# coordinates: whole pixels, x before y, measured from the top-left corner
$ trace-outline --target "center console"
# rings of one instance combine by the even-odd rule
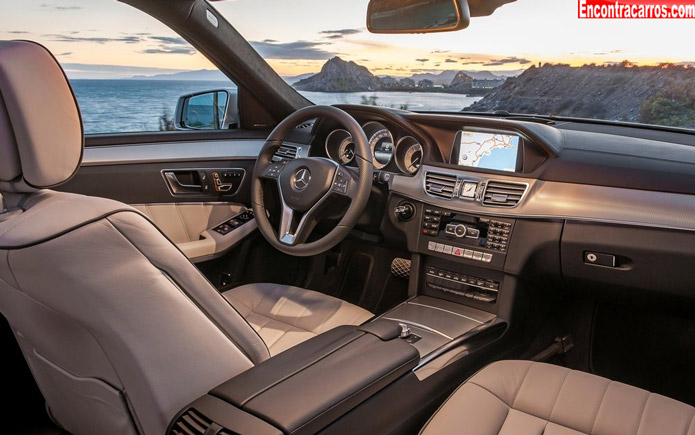
[[[411,345],[399,338],[401,329],[397,323],[380,319],[360,327],[341,326],[304,342],[263,362],[220,385],[182,410],[171,423],[168,431],[170,435],[189,434],[313,434],[321,431],[394,382],[409,375],[420,359],[418,353]]]

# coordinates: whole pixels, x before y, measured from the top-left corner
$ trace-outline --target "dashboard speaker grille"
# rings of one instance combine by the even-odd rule
[[[518,205],[526,192],[528,188],[528,184],[490,180],[486,185],[483,198],[483,205],[489,206],[506,207],[514,207]]]
[[[457,177],[452,175],[443,174],[439,173],[427,172],[425,179],[425,189],[428,194],[441,198],[450,199],[454,197],[457,184]]]

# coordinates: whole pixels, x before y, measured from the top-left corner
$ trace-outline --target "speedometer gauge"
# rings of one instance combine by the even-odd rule
[[[392,159],[394,147],[394,140],[389,130],[383,129],[374,134],[370,140],[370,145],[373,155],[373,164],[376,169],[380,169],[386,166]]]
[[[329,158],[342,164],[348,164],[354,159],[355,153],[355,146],[349,131],[338,129],[330,133],[326,139],[326,152]]]
[[[363,126],[365,132],[369,138],[369,144],[372,152],[373,162],[374,169],[381,169],[388,165],[392,159],[395,146],[393,136],[389,130],[383,125],[377,122],[369,122]]]
[[[420,143],[414,138],[410,136],[406,136],[400,139],[396,147],[395,157],[398,168],[403,172],[407,174],[415,174],[422,163],[423,155],[423,149]]]

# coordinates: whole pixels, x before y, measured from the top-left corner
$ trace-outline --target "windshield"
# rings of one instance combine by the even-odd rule
[[[308,99],[317,104],[353,103],[375,105],[421,111],[464,111],[483,112],[504,111],[512,113],[564,116],[695,128],[695,45],[690,43],[695,37],[695,28],[691,19],[578,19],[579,2],[572,0],[519,0],[501,7],[491,17],[473,17],[469,28],[462,31],[436,34],[372,35],[364,28],[368,0],[338,2],[319,0],[237,0],[214,3],[215,8],[229,20],[283,78]]]

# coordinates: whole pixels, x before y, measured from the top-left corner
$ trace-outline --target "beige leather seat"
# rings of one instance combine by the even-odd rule
[[[303,341],[341,325],[360,325],[374,316],[368,311],[336,298],[329,297],[324,294],[295,287],[290,287],[274,284],[249,284],[224,293],[225,297],[259,334],[267,346],[271,357]]]
[[[9,322],[54,420],[72,434],[162,434],[177,411],[215,386],[319,332],[341,324],[360,324],[372,316],[366,311],[324,295],[299,289],[260,285],[241,288],[220,295],[180,251],[138,210],[115,201],[47,190],[71,178],[81,162],[83,133],[79,110],[63,71],[47,50],[32,42],[0,42],[0,310]]]
[[[490,365],[473,376],[451,396],[431,419],[421,433],[426,435],[460,433],[472,435],[502,434],[527,435],[535,434],[558,435],[592,434],[597,435],[659,435],[672,434],[695,435],[695,408],[666,397],[597,376],[552,365],[523,361],[502,361]]]

